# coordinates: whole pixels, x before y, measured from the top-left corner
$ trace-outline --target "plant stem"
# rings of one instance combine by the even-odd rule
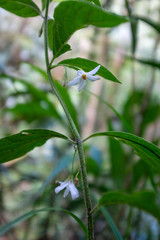
[[[53,92],[57,97],[65,113],[69,123],[70,127],[75,138],[75,143],[76,143],[79,156],[81,170],[81,174],[83,191],[84,199],[86,210],[87,217],[88,237],[89,240],[93,240],[94,239],[93,222],[93,218],[91,214],[92,204],[91,206],[91,201],[89,193],[89,189],[88,185],[86,168],[85,159],[82,142],[80,135],[66,106],[57,89],[54,83],[51,73],[48,52],[48,14],[49,4],[49,0],[47,0],[46,3],[46,9],[44,23],[44,37],[45,53],[45,57],[47,72],[48,79],[50,83]]]
[[[74,163],[77,150],[76,148],[75,150],[72,161],[72,167],[71,176],[73,179],[74,167]]]

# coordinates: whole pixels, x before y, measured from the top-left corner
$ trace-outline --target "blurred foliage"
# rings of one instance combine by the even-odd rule
[[[66,83],[76,76],[76,72],[66,67],[59,67],[52,70],[52,74],[75,123],[81,131],[83,139],[94,132],[115,130],[116,131],[130,131],[160,146],[160,90],[159,73],[160,51],[159,24],[160,20],[159,9],[159,4],[157,0],[147,1],[143,0],[135,1],[119,1],[107,0],[100,3],[106,9],[123,15],[127,15],[135,20],[130,24],[124,24],[111,30],[93,28],[82,29],[74,34],[68,44],[72,46],[72,51],[66,52],[57,63],[66,59],[79,57],[97,61],[115,74],[122,84],[101,80],[87,87],[99,98],[84,91],[79,94],[75,88],[66,89]],[[42,25],[41,17],[23,19],[11,14],[0,8],[0,39],[0,133],[0,138],[17,133],[26,129],[39,128],[48,129],[59,132],[71,138],[72,134],[68,126],[66,118],[56,97],[52,95],[45,71],[43,37],[37,37]],[[81,219],[85,220],[85,214],[83,202],[80,174],[78,174],[80,198],[72,202],[70,196],[64,200],[61,193],[56,196],[54,191],[56,179],[65,180],[71,172],[71,164],[74,151],[73,145],[59,139],[50,139],[43,147],[35,149],[26,155],[4,164],[0,165],[0,221],[1,225],[36,208],[61,207],[73,212]],[[85,149],[88,177],[93,203],[97,203],[103,193],[110,191],[121,191],[127,194],[130,203],[132,194],[137,191],[152,190],[157,197],[160,187],[160,170],[153,169],[140,158],[136,156],[131,148],[111,138],[94,138],[84,144]],[[150,240],[160,240],[160,229],[158,219],[129,205],[117,205],[104,207],[95,214],[95,239],[99,240],[120,238],[135,240],[139,239]],[[84,234],[75,221],[66,214],[54,212],[44,212],[23,222],[18,226],[12,229],[3,236],[2,240],[19,239],[29,240],[72,239],[85,239]],[[76,154],[75,161],[75,176],[79,170],[78,158]],[[45,8],[44,1],[34,1],[41,8]],[[56,3],[51,1],[51,16]],[[147,196],[141,200],[148,201]],[[123,120],[128,123],[126,128]],[[98,4],[100,1],[92,1]],[[104,100],[110,105],[104,104]],[[159,203],[159,197],[155,200]]]

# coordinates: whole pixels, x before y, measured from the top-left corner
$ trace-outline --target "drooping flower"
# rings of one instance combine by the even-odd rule
[[[82,70],[78,70],[77,73],[77,77],[72,80],[72,81],[67,84],[69,86],[75,85],[79,85],[78,88],[79,92],[80,91],[84,88],[86,84],[86,80],[92,81],[92,82],[100,79],[99,77],[95,76],[92,75],[96,74],[101,66],[102,65],[98,65],[97,67],[92,70],[93,71],[87,72],[87,73]]]
[[[65,198],[69,193],[70,191],[72,199],[73,200],[79,197],[79,193],[73,182],[74,181],[68,180],[67,180],[64,182],[58,181],[59,185],[60,184],[59,186],[55,188],[55,192],[56,194],[60,192],[61,190],[65,189],[63,196]]]

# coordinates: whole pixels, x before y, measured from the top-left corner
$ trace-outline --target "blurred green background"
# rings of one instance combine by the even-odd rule
[[[69,41],[73,50],[59,57],[58,61],[68,58],[81,57],[96,61],[106,67],[123,83],[119,84],[102,79],[92,84],[88,83],[86,89],[79,93],[75,87],[66,88],[66,83],[72,80],[76,75],[76,71],[62,67],[55,68],[52,73],[58,87],[70,111],[84,138],[94,132],[111,130],[122,131],[129,131],[158,145],[160,144],[160,83],[159,79],[160,57],[160,37],[158,31],[152,23],[160,23],[160,6],[158,0],[132,0],[130,11],[133,16],[145,17],[146,21],[140,20],[133,22],[131,32],[131,25],[127,23],[112,29],[103,29],[92,27],[82,29],[75,33]],[[25,129],[42,128],[58,131],[72,137],[66,118],[58,101],[53,95],[45,73],[45,66],[43,36],[39,37],[42,21],[40,17],[26,19],[18,17],[0,8],[0,138],[17,133]],[[74,151],[73,146],[61,140],[50,140],[43,146],[34,150],[22,158],[0,165],[0,224],[4,224],[10,220],[32,209],[41,207],[54,206],[62,207],[71,210],[83,220],[85,216],[80,178],[79,183],[80,198],[72,202],[70,197],[64,200],[61,194],[56,195],[54,191],[56,179],[65,181],[71,170],[71,163]],[[124,190],[131,193],[136,190],[149,189],[159,191],[160,185],[160,174],[151,169],[145,163],[135,155],[132,149],[110,138],[98,138],[85,142],[85,150],[89,184],[93,198],[93,202],[98,200],[101,194],[109,190]],[[69,239],[73,240],[84,239],[83,233],[75,221],[63,213],[50,212],[41,214],[19,225],[4,236],[2,240],[18,239],[31,240]],[[153,217],[141,211],[122,205],[107,207],[124,239],[143,240],[160,240],[160,232],[158,221]],[[95,216],[95,230],[96,240],[113,239],[115,238],[102,213],[98,212]],[[108,0],[101,3],[106,10],[123,15],[129,15],[125,0]],[[52,3],[50,9],[50,16],[52,16],[54,8],[59,2]],[[75,168],[75,175],[79,167],[78,160],[76,155]],[[41,6],[40,1],[34,1]],[[116,114],[115,110],[119,113],[120,117]]]

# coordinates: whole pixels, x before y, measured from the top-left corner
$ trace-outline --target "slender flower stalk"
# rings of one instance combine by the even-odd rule
[[[82,141],[78,131],[68,110],[59,93],[55,86],[50,70],[50,66],[48,52],[48,27],[47,29],[48,21],[48,14],[49,4],[49,0],[47,0],[46,3],[46,9],[44,21],[44,35],[45,55],[46,65],[47,71],[47,75],[53,92],[57,97],[61,105],[62,106],[68,120],[70,127],[75,138],[77,149],[79,156],[81,172],[82,183],[84,199],[86,210],[87,219],[88,235],[88,240],[94,240],[93,222],[93,218],[91,212],[92,207],[89,193],[89,189],[88,185],[86,168],[85,159],[83,149]]]

